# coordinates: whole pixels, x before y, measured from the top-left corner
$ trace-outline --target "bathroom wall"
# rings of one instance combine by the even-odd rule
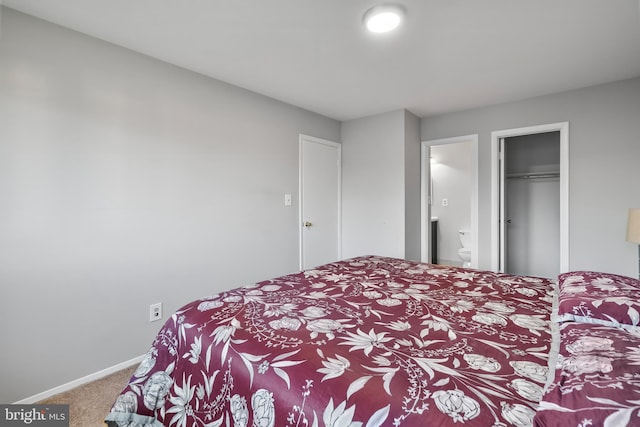
[[[432,194],[431,217],[438,217],[438,263],[443,264],[461,266],[462,262],[457,252],[462,246],[457,232],[461,229],[470,229],[471,223],[471,194],[472,142],[458,142],[431,146],[431,166]]]

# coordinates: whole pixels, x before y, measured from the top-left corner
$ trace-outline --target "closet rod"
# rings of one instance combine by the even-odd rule
[[[510,174],[506,175],[506,178],[521,179],[525,179],[556,178],[560,178],[560,172],[539,172],[537,173],[520,173]]]

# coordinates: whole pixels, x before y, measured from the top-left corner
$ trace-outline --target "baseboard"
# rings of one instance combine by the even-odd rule
[[[455,260],[439,259],[438,262],[439,265],[452,266],[461,267],[463,264],[463,262],[459,260]]]
[[[119,371],[138,364],[145,358],[146,354],[145,354],[102,370],[72,381],[18,401],[14,404],[33,404],[53,396],[102,378]]]

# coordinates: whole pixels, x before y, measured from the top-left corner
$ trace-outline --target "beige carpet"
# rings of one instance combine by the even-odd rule
[[[94,426],[105,427],[104,418],[111,408],[111,406],[121,391],[125,387],[137,366],[131,367],[117,372],[108,376],[60,394],[51,397],[38,403],[39,404],[69,404],[70,420],[70,427],[90,427]]]

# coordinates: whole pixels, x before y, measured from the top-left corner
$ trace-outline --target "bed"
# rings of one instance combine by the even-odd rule
[[[535,427],[565,426],[580,427],[598,426],[611,427],[640,426],[640,280],[608,273],[588,271],[562,273],[558,279],[559,289],[558,308],[553,320],[558,324],[558,351],[551,353],[555,358],[550,375],[550,379],[534,419]]]
[[[552,280],[420,263],[379,256],[364,256],[334,263],[250,285],[191,302],[175,312],[158,333],[151,348],[105,418],[108,426],[200,426],[269,427],[309,426],[313,427],[438,426],[552,426],[555,414],[575,414],[566,402],[553,399],[559,387],[552,387],[561,358],[560,331],[551,320],[556,286]],[[611,328],[628,334],[632,331],[605,324],[586,323],[590,327]],[[540,401],[548,400],[544,411],[537,411]],[[578,320],[565,318],[567,326]]]

